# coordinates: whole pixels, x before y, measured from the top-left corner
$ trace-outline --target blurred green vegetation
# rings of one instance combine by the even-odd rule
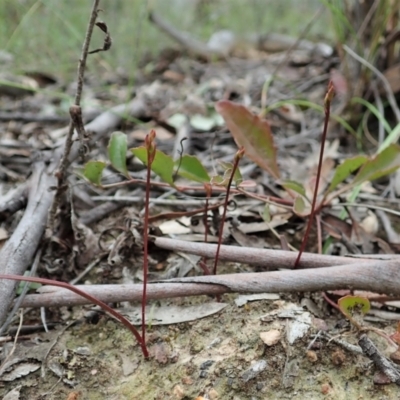
[[[137,68],[138,61],[146,54],[154,54],[165,46],[177,46],[146,19],[149,6],[178,28],[206,42],[211,34],[220,29],[229,29],[237,33],[263,33],[272,32],[287,33],[297,37],[308,23],[321,5],[320,0],[224,0],[103,0],[100,4],[102,11],[99,18],[107,23],[113,39],[113,46],[111,51],[94,55],[89,60],[89,68],[113,72],[117,67],[129,74]],[[75,72],[92,3],[90,0],[0,0],[0,48],[9,52],[14,56],[13,68],[18,71],[38,71],[51,73],[69,80]],[[313,24],[308,36],[310,38],[327,37],[328,12],[326,10]],[[101,47],[103,38],[100,31],[96,29],[91,48]]]

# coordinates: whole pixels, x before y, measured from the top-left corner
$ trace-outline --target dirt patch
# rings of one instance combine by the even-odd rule
[[[75,392],[79,399],[194,399],[201,396],[206,399],[299,399],[306,397],[313,399],[347,399],[351,398],[398,399],[398,388],[394,385],[378,386],[373,384],[374,368],[367,358],[349,351],[337,344],[328,342],[320,337],[312,341],[323,323],[333,337],[342,332],[341,339],[356,345],[356,335],[344,329],[339,330],[337,316],[327,316],[323,322],[295,305],[300,300],[287,297],[272,301],[263,300],[251,302],[239,308],[233,300],[239,295],[225,295],[221,300],[229,305],[216,315],[190,322],[166,326],[151,326],[148,331],[148,342],[152,358],[145,362],[138,346],[127,331],[116,322],[105,316],[101,317],[97,324],[83,323],[73,326],[60,335],[48,357],[45,377],[41,379],[39,370],[28,376],[5,384],[0,390],[2,396],[18,385],[22,385],[20,399],[62,399]],[[302,335],[290,345],[293,320],[304,314],[309,315],[311,323]],[[270,346],[264,345],[259,333],[277,329],[281,334],[280,340]],[[183,307],[210,300],[205,296],[194,299],[179,299],[163,303]],[[61,368],[63,372],[61,379],[56,374]],[[381,342],[380,347],[385,349],[385,344]]]

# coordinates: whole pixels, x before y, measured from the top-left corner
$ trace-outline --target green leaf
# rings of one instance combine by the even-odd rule
[[[268,223],[271,222],[272,218],[270,212],[270,208],[269,204],[265,204],[265,206],[262,215],[263,220]]]
[[[353,313],[361,312],[365,315],[370,309],[370,303],[368,299],[364,297],[347,295],[343,297],[338,300],[338,304],[340,311],[350,319],[352,318]]]
[[[21,295],[23,291],[25,284],[28,284],[28,291],[32,290],[36,290],[40,288],[42,285],[43,284],[32,282],[29,283],[25,281],[20,281],[17,287],[16,291],[17,295]],[[24,276],[30,277],[30,271],[26,271],[24,272]]]
[[[174,162],[170,156],[156,149],[156,154],[154,159],[151,165],[151,170],[157,175],[164,181],[174,187],[173,175],[174,171]],[[146,165],[148,160],[147,155],[147,149],[142,146],[137,148],[129,149],[133,154]]]
[[[224,170],[224,182],[226,181],[225,187],[228,184],[232,174],[233,167],[233,163],[229,162],[220,161],[219,163]],[[243,182],[243,179],[240,171],[239,168],[236,168],[232,181],[233,182],[234,182],[236,186],[241,185],[239,184]]]
[[[300,195],[296,197],[294,201],[293,208],[294,213],[299,216],[304,217],[309,215],[311,211],[311,207],[309,203],[304,200],[306,199],[302,196]]]
[[[280,183],[284,188],[295,192],[303,196],[304,197],[306,196],[306,192],[304,186],[296,181],[286,180]]]
[[[107,165],[105,162],[92,160],[92,161],[87,162],[84,167],[82,173],[84,178],[88,180],[90,182],[98,186],[102,185],[101,184],[101,182],[102,174],[104,169]]]
[[[341,164],[336,168],[335,173],[333,177],[329,187],[327,193],[331,192],[333,190],[351,174],[367,162],[368,158],[362,154],[358,156],[347,159]]]
[[[179,176],[181,176],[189,180],[202,183],[206,183],[210,182],[210,177],[207,172],[205,168],[201,163],[197,157],[189,155],[185,155],[179,160],[175,160],[175,167],[179,168],[177,172]]]
[[[365,163],[356,176],[351,184],[359,184],[368,181],[374,180],[391,173],[400,167],[400,145],[392,144],[380,153]]]
[[[127,141],[127,137],[125,133],[116,131],[111,134],[110,140],[108,146],[108,153],[109,159],[113,167],[127,177],[129,177],[126,165]]]
[[[217,103],[215,107],[218,113],[222,115],[226,124],[239,148],[243,146],[246,154],[250,159],[273,176],[274,178],[278,179],[280,175],[276,159],[277,155],[270,126],[267,121],[252,113],[245,107],[226,100],[222,100]]]
[[[397,143],[399,139],[400,135],[400,123],[398,123],[394,128],[388,135],[381,145],[380,146],[378,150],[378,153],[382,152],[385,149],[391,144],[393,143]]]
[[[229,180],[224,177],[218,176],[220,175],[214,175],[216,176],[212,176],[210,182],[212,185],[223,186],[227,186]]]

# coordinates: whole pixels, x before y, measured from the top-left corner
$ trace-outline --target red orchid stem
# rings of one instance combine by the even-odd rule
[[[332,82],[329,82],[328,89],[326,94],[324,103],[325,115],[323,131],[322,135],[318,166],[315,186],[314,190],[312,203],[310,216],[307,225],[305,233],[294,265],[294,269],[296,269],[300,262],[301,256],[305,249],[315,214],[316,204],[318,193],[320,179],[322,167],[325,144],[327,134],[327,130],[330,116],[330,110],[331,102],[333,98],[334,94],[334,90]]]
[[[49,279],[23,276],[8,274],[0,274],[0,279],[6,279],[18,281],[24,281],[49,285],[60,287],[71,291],[87,299],[91,302],[99,306],[118,320],[126,327],[131,331],[140,345],[145,358],[148,358],[149,356],[146,346],[142,338],[137,330],[125,317],[102,301],[68,283]]]
[[[243,147],[236,153],[234,163],[232,169],[231,175],[230,175],[227,187],[225,200],[223,208],[223,213],[219,231],[218,239],[218,243],[214,263],[213,274],[216,275],[220,249],[222,242],[223,230],[229,199],[230,191],[234,175],[238,167],[239,161],[243,157],[244,153],[244,149]]]
[[[149,214],[150,189],[151,185],[150,179],[151,175],[151,166],[153,161],[154,161],[156,149],[154,141],[155,137],[155,132],[153,129],[146,137],[145,141],[147,152],[147,164],[146,187],[145,204],[144,225],[143,229],[144,229],[143,237],[144,243],[143,276],[143,283],[142,306],[141,314],[142,316],[142,338],[145,348],[146,346],[146,304],[147,294],[148,260],[148,236]]]

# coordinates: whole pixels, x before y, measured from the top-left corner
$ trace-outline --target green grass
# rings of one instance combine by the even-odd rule
[[[161,15],[178,28],[189,32],[194,36],[206,41],[212,33],[220,29],[230,29],[240,34],[258,32],[282,32],[297,36],[310,20],[315,11],[321,4],[319,0],[310,0],[303,2],[292,0],[214,0],[199,10],[194,0],[103,0],[100,7],[104,10],[99,17],[108,24],[113,40],[113,46],[111,51],[90,56],[88,67],[92,70],[112,72],[118,68],[130,75],[137,67],[137,63],[147,53],[155,53],[167,46],[176,46],[173,42],[146,20],[149,3]],[[0,0],[0,48],[13,54],[15,59],[13,69],[20,72],[33,71],[47,72],[68,80],[73,79],[84,36],[92,2],[87,0]],[[314,37],[324,34],[326,30],[327,12],[314,25],[310,33]],[[102,33],[96,30],[91,48],[102,46]]]

